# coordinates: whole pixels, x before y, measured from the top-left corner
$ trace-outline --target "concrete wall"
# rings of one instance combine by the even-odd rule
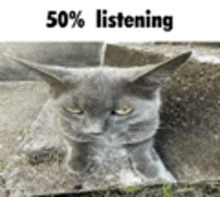
[[[103,61],[103,56],[104,44],[100,42],[94,43],[49,43],[44,42],[40,43],[0,43],[0,71],[1,69],[0,81],[5,80],[41,80],[36,74],[14,62],[5,57],[4,53],[10,54],[16,57],[24,58],[25,59],[42,64],[57,65],[69,67],[95,66],[99,66]]]

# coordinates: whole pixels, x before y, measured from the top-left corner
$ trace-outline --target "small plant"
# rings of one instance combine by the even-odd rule
[[[5,163],[1,163],[1,170],[4,170],[6,166],[6,164]]]
[[[177,189],[176,192],[178,193],[182,192],[193,191],[195,189],[193,188],[187,188],[187,185],[185,185],[185,187],[181,189]]]
[[[163,197],[170,197],[170,190],[171,186],[168,184],[164,184],[161,189],[162,193],[163,193]]]
[[[124,189],[125,192],[131,192],[135,191],[140,190],[140,186],[138,185],[134,186],[130,186]]]
[[[188,188],[186,184],[184,187],[185,188],[179,188],[175,190],[173,189],[175,188],[171,189],[171,186],[169,184],[164,184],[161,189],[162,193],[163,193],[163,197],[176,197],[174,196],[178,193],[192,191],[196,188]]]

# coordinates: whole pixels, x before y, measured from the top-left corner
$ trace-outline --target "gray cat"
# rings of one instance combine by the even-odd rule
[[[121,68],[111,67],[75,68],[68,68],[57,66],[40,65],[23,59],[17,58],[7,55],[10,58],[16,61],[40,74],[50,87],[52,96],[46,104],[35,123],[32,125],[31,130],[37,130],[28,140],[23,144],[23,148],[29,153],[40,148],[49,149],[53,148],[62,149],[63,147],[58,145],[61,140],[58,134],[56,140],[49,141],[39,135],[47,132],[47,139],[54,138],[58,132],[65,141],[66,153],[61,163],[74,172],[82,172],[89,168],[92,161],[96,162],[100,159],[100,164],[108,158],[116,159],[122,155],[126,155],[131,162],[134,170],[143,175],[149,179],[158,178],[158,177],[171,182],[175,182],[175,178],[170,171],[167,170],[154,147],[154,137],[159,126],[159,111],[161,102],[160,95],[160,89],[161,85],[169,75],[189,58],[192,52],[187,52],[159,65],[149,65],[141,67]],[[112,152],[115,156],[110,156]]]

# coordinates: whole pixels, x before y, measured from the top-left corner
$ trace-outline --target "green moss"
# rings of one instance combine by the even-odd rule
[[[2,162],[0,164],[2,172],[5,168],[6,166],[6,164]]]
[[[183,186],[177,185],[172,185],[172,186],[168,184],[164,184],[161,188],[161,191],[163,195],[163,197],[173,197],[177,196],[178,192],[179,193],[183,194],[182,193],[195,191],[198,190],[196,191],[202,190],[195,187],[188,187],[187,185]]]
[[[124,189],[125,192],[131,192],[135,191],[140,190],[140,186],[138,185],[134,186],[130,186]]]

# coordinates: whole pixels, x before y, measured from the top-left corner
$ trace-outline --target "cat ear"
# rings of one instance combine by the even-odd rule
[[[65,89],[66,89],[66,77],[70,74],[67,69],[60,66],[52,66],[44,65],[36,63],[20,58],[18,58],[8,54],[3,54],[14,61],[19,63],[36,72],[50,85],[51,89],[51,91],[54,95],[55,96],[60,92]]]
[[[131,83],[140,86],[154,86],[158,87],[161,83],[165,81],[169,75],[170,75],[182,64],[190,57],[191,53],[192,52],[186,52],[172,59],[158,65],[150,65],[142,67],[139,69],[135,77],[133,78]]]

